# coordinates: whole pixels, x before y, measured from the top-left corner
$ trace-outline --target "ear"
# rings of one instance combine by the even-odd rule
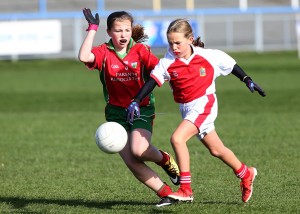
[[[108,29],[106,31],[109,36],[111,37],[110,32]]]
[[[192,36],[188,39],[188,43],[191,44],[193,43],[194,39],[194,37]]]

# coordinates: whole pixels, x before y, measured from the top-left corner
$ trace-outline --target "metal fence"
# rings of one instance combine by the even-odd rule
[[[249,7],[246,11],[239,8],[212,8],[188,10],[184,9],[169,9],[157,11],[151,10],[128,10],[135,18],[136,23],[142,23],[148,20],[159,22],[169,22],[174,19],[180,17],[195,21],[197,26],[195,34],[201,37],[206,47],[221,49],[227,51],[257,51],[257,52],[281,50],[297,50],[297,38],[296,31],[297,15],[300,11],[299,8],[294,8],[290,6],[283,7]],[[81,10],[76,12],[68,11],[49,11],[45,8],[40,8],[39,11],[22,13],[0,13],[0,23],[4,21],[41,20],[59,20],[62,26],[61,31],[62,38],[61,43],[62,47],[60,53],[44,54],[29,54],[20,55],[16,53],[8,55],[0,55],[0,59],[47,58],[77,58],[78,51],[86,33],[87,24],[82,14]],[[101,21],[100,26],[95,41],[95,45],[105,42],[109,39],[106,34],[106,18],[112,11],[92,11],[99,12]],[[152,49],[157,54],[161,54],[165,52],[166,46]],[[6,29],[0,29],[0,33],[4,31]],[[0,37],[0,50],[1,48],[1,35]]]

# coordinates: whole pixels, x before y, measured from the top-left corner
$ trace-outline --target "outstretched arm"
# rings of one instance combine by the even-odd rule
[[[243,82],[244,82],[251,92],[257,91],[260,95],[264,97],[266,95],[263,89],[261,88],[255,83],[253,81],[251,78],[252,77],[247,76],[246,74],[241,67],[236,64],[235,65],[231,73],[237,77]]]
[[[92,14],[90,9],[86,8],[84,8],[83,11],[83,13],[88,23],[88,26],[87,30],[88,32],[86,37],[82,44],[81,48],[80,48],[78,56],[79,60],[85,63],[93,62],[95,58],[94,54],[91,52],[93,44],[93,41],[95,37],[96,33],[97,30],[100,22],[98,13],[95,14],[95,18]]]
[[[155,80],[151,77],[150,77],[139,91],[137,95],[133,98],[133,102],[134,101],[138,103],[140,103],[146,96],[152,92],[157,84]]]
[[[135,112],[136,114],[139,118],[140,114],[140,110],[139,105],[142,100],[150,93],[151,93],[157,84],[155,80],[154,79],[150,77],[147,81],[139,91],[138,93],[133,99],[131,103],[127,109],[127,121],[131,124],[133,123],[134,117]]]

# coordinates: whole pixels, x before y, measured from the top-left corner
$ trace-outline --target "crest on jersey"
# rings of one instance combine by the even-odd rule
[[[206,76],[206,69],[203,67],[202,66],[199,70],[200,74],[200,76]]]
[[[133,62],[132,64],[131,62],[131,66],[134,68],[137,68],[137,62]]]
[[[178,75],[177,71],[174,71],[169,74],[174,78],[177,78],[178,76]]]

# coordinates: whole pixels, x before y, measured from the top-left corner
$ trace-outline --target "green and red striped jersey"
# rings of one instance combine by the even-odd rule
[[[86,63],[86,66],[91,70],[98,69],[100,73],[100,79],[103,85],[103,90],[106,102],[113,105],[126,108],[130,105],[131,101],[145,83],[151,72],[158,63],[159,59],[152,53],[149,46],[139,43],[135,43],[132,38],[128,46],[127,53],[122,59],[116,52],[110,39],[109,43],[105,43],[96,47],[93,47],[92,52],[95,56],[95,59],[93,63]],[[140,106],[146,106],[154,103],[154,97],[151,92],[140,104]]]

